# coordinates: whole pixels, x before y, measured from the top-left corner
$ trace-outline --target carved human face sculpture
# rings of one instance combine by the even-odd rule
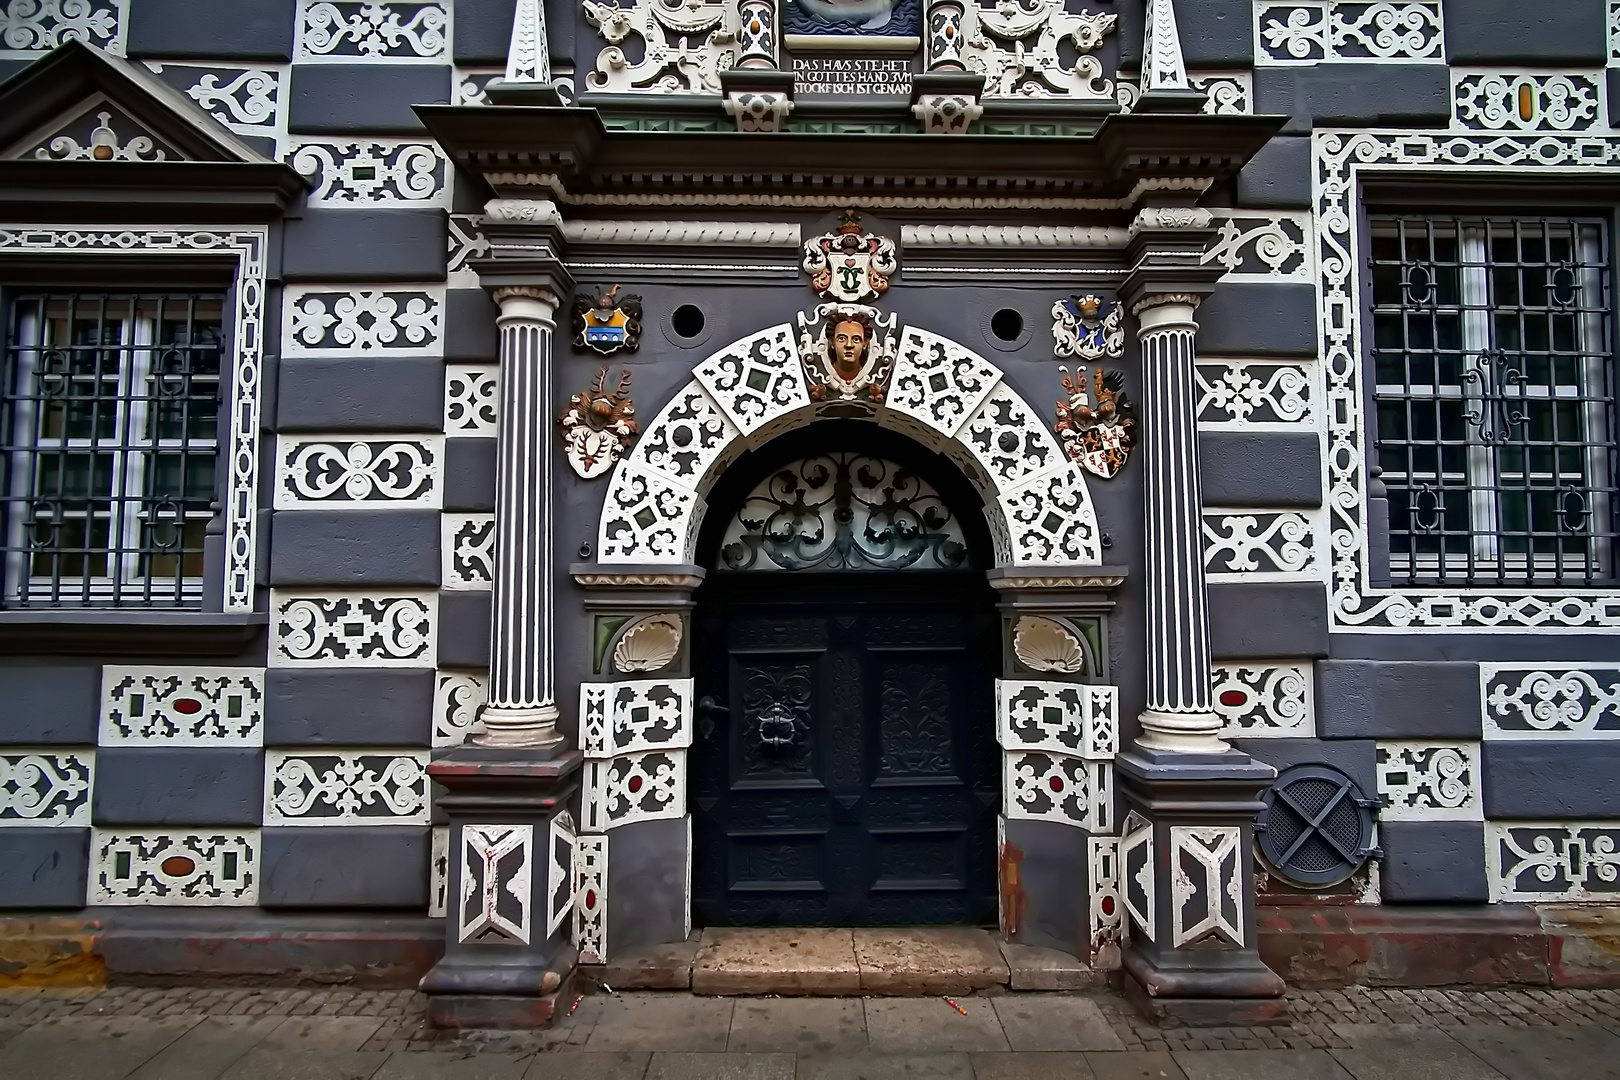
[[[835,325],[831,343],[831,351],[833,366],[839,377],[847,381],[853,381],[859,374],[864,363],[867,346],[867,330],[861,322],[854,320],[844,320]]]

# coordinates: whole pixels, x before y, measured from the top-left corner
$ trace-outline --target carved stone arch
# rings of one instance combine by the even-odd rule
[[[997,566],[1089,566],[1101,563],[1100,533],[1082,470],[1067,458],[1038,413],[1006,381],[1000,368],[953,340],[909,326],[903,332],[887,396],[871,418],[951,458],[983,497]],[[721,348],[694,368],[692,380],[675,393],[612,475],[598,527],[599,562],[643,565],[692,563],[710,486],[726,467],[745,451],[817,419],[818,406],[811,400],[792,327],[780,323]]]

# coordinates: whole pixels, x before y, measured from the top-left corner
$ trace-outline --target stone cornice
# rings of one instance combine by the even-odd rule
[[[979,248],[1055,249],[1070,248],[1122,248],[1130,236],[1126,229],[1102,226],[1011,226],[972,224],[952,225],[902,225],[901,240],[905,247],[938,249]]]

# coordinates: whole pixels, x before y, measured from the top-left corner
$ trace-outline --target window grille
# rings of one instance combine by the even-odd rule
[[[1605,223],[1594,219],[1379,216],[1371,222],[1377,458],[1388,493],[1391,574],[1398,584],[1589,585],[1612,577],[1617,500],[1613,369],[1610,356],[1609,255]]]
[[[0,396],[0,485],[5,582],[4,605],[10,607],[91,606],[185,607],[201,605],[204,535],[214,499],[222,348],[222,303],[219,295],[135,293],[81,294],[19,294],[11,304]]]

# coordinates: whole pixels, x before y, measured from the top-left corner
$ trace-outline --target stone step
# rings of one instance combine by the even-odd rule
[[[1024,990],[1090,990],[1106,988],[1108,976],[1065,952],[1001,941],[998,936],[976,928],[922,928],[830,929],[816,928],[711,928],[684,942],[659,945],[614,957],[608,964],[581,968],[586,977],[611,990],[684,989],[708,995],[907,996]]]

